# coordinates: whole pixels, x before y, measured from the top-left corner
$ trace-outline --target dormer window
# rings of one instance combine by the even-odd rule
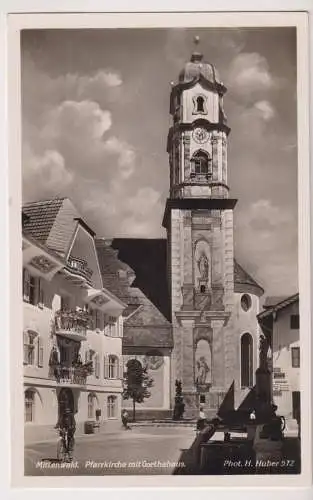
[[[212,170],[211,159],[207,153],[203,151],[197,151],[193,156],[191,160],[191,172],[192,176],[204,175],[208,178],[212,178]]]

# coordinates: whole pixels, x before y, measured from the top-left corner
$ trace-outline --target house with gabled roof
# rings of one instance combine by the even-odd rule
[[[128,305],[106,287],[102,280],[95,244],[95,234],[84,221],[70,200],[66,198],[26,203],[22,208],[23,252],[23,320],[25,435],[25,442],[44,439],[56,435],[56,427],[68,409],[74,416],[77,427],[83,431],[86,422],[90,421],[89,429],[119,421],[122,403],[123,362],[122,358],[123,312]]]

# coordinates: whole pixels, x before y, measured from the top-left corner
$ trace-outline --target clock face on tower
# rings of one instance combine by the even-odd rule
[[[196,142],[200,144],[203,144],[207,142],[209,138],[209,133],[206,129],[199,127],[198,127],[194,129],[193,134],[193,138],[195,141]]]

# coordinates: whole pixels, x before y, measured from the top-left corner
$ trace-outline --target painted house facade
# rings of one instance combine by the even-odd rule
[[[271,368],[272,376],[272,397],[274,402],[278,408],[277,413],[286,417],[287,431],[291,432],[298,427],[300,415],[300,340],[299,293],[289,297],[272,298],[268,298],[265,304],[264,309],[258,316],[258,320],[264,334],[268,341],[270,347],[269,352],[269,364]]]
[[[95,245],[95,234],[82,219],[69,199],[65,198],[25,204],[22,211],[23,243],[23,323],[25,442],[33,441],[56,433],[54,428],[65,409],[69,408],[74,414],[77,428],[82,429],[87,420],[103,426],[107,421],[120,419],[123,370],[122,353],[123,319],[122,313],[126,305],[112,293],[103,286]]]

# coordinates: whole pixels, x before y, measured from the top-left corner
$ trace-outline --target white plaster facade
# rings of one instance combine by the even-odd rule
[[[23,312],[24,374],[25,442],[50,438],[57,433],[55,429],[60,413],[60,398],[66,394],[72,400],[77,429],[82,430],[86,421],[93,421],[103,425],[112,420],[119,421],[121,412],[123,369],[122,349],[123,323],[122,313],[126,305],[106,289],[101,287],[101,276],[97,272],[97,255],[93,248],[93,238],[82,228],[78,230],[86,233],[83,245],[81,239],[70,246],[76,246],[75,255],[89,267],[94,269],[90,280],[83,270],[69,267],[69,258],[65,259],[52,252],[27,234],[23,234],[23,293],[24,299]],[[90,371],[84,372],[86,364],[93,367]],[[48,262],[52,262],[50,268]]]
[[[270,362],[272,374],[272,395],[274,403],[278,406],[277,413],[284,416],[287,422],[287,431],[296,427],[300,417],[300,394],[301,390],[300,381],[300,344],[299,295],[297,294],[281,301],[261,312],[258,317],[260,324],[265,335],[268,339],[271,347],[268,354]]]

